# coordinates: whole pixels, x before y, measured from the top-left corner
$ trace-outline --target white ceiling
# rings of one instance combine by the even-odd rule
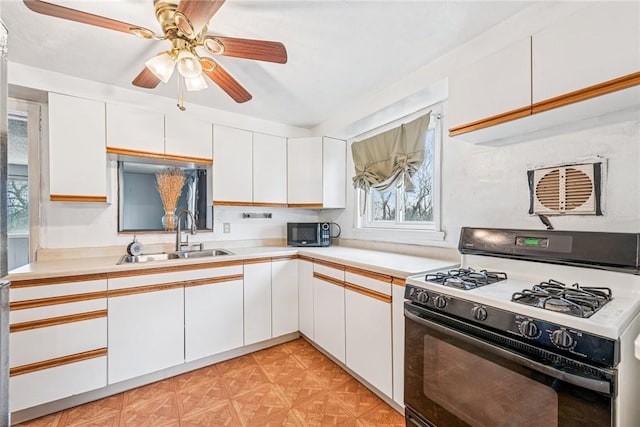
[[[217,57],[218,62],[253,95],[253,100],[238,105],[211,82],[209,90],[185,95],[188,102],[308,129],[321,124],[336,111],[374,91],[381,90],[531,4],[523,1],[340,1],[320,0],[270,1],[228,0],[210,22],[209,32],[227,36],[284,42],[288,52],[288,63],[283,65],[228,57]],[[0,6],[1,17],[9,31],[9,60],[15,62],[121,87],[148,92],[129,84],[142,68],[145,60],[168,47],[167,42],[146,40],[127,34],[38,14],[28,10],[20,0],[2,0]],[[49,0],[58,4],[160,31],[155,18],[152,0],[68,1]],[[171,81],[156,88],[153,93],[174,98],[178,90],[175,74]]]

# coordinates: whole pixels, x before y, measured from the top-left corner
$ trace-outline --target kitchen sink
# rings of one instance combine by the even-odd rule
[[[180,251],[132,256],[126,255],[121,258],[117,264],[142,263],[154,261],[158,261],[178,259],[186,259],[221,256],[228,255],[233,255],[233,252],[223,249],[206,249],[208,250],[188,251]]]

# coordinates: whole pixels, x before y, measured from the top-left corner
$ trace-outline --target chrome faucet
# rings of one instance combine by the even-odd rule
[[[176,251],[180,251],[183,244],[181,237],[181,219],[184,213],[189,215],[191,221],[190,234],[195,236],[197,232],[196,229],[195,219],[193,213],[189,210],[182,210],[178,215],[177,219],[176,242]],[[188,235],[186,244],[188,245]]]

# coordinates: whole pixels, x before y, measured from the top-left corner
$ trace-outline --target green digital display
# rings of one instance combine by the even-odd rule
[[[549,243],[547,238],[526,237],[522,236],[518,236],[516,239],[516,246],[521,246],[534,248],[545,249],[547,248]]]
[[[536,246],[540,245],[540,240],[535,238],[525,238],[524,240],[524,244],[527,245],[531,245]]]

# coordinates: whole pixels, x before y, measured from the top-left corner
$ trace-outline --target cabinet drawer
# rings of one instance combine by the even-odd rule
[[[103,356],[79,361],[23,374],[12,376],[9,382],[9,401],[10,411],[13,412],[60,399],[106,386],[107,370],[107,356]]]
[[[330,277],[339,281],[344,281],[345,277],[344,267],[337,265],[339,264],[324,263],[318,262],[314,262],[313,271],[319,274]]]
[[[107,308],[106,292],[99,298],[69,303],[53,304],[49,304],[32,308],[23,309],[19,309],[12,308],[10,312],[10,323],[13,324],[71,315],[108,309]],[[44,304],[47,303],[46,299],[45,301],[40,301]],[[33,302],[33,299],[28,302]],[[41,300],[34,300],[37,302]]]
[[[391,295],[391,277],[363,270],[353,269],[347,268],[345,275],[345,282],[350,283],[369,290],[389,296]]]
[[[110,278],[108,281],[108,289],[112,290],[160,284],[175,283],[216,277],[242,275],[243,271],[242,261],[238,261],[237,265],[230,265],[228,264],[220,267],[189,270],[175,271],[164,273]]]
[[[54,297],[104,291],[107,289],[107,279],[101,279],[99,280],[81,281],[77,282],[57,283],[46,285],[22,286],[18,283],[12,285],[10,289],[10,301],[12,302]]]

